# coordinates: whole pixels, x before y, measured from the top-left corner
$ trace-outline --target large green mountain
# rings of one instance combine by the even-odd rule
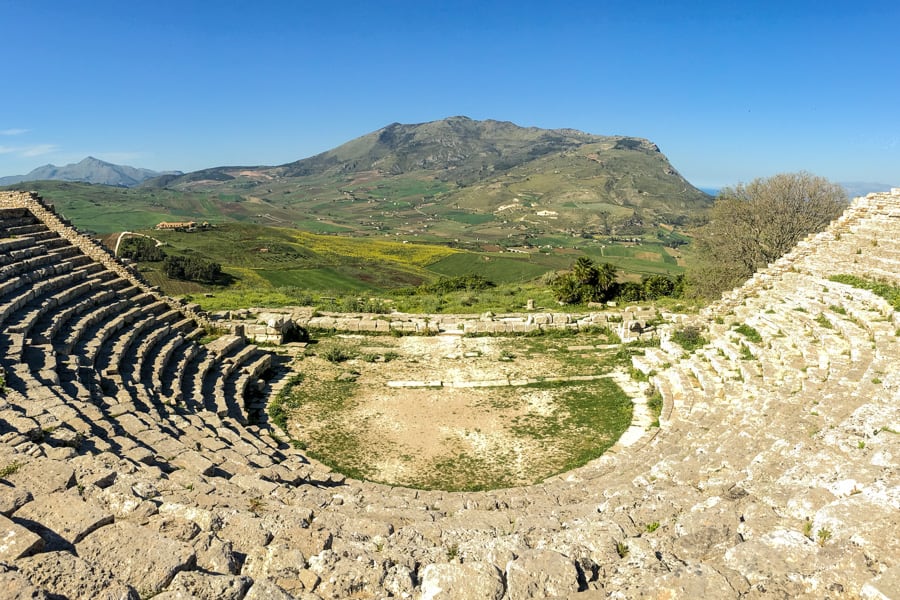
[[[224,214],[265,223],[292,225],[316,232],[351,232],[360,235],[392,235],[437,241],[457,240],[512,244],[554,242],[573,235],[635,236],[658,231],[658,227],[679,226],[704,213],[712,199],[685,180],[651,141],[634,137],[593,135],[570,129],[523,128],[508,122],[455,117],[415,125],[392,124],[318,155],[279,166],[212,168],[175,177],[167,176],[144,182],[143,188],[201,194],[223,204]]]

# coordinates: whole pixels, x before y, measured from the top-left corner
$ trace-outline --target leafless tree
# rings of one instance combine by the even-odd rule
[[[698,263],[691,276],[694,289],[699,295],[711,298],[742,283],[756,271],[782,256],[808,234],[822,230],[847,208],[847,195],[842,186],[806,172],[773,175],[768,178],[758,178],[746,185],[742,183],[721,191],[711,211],[709,223],[699,230],[695,240],[698,258]]]

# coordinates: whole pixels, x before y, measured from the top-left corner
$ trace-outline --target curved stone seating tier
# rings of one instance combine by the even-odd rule
[[[340,599],[347,598],[685,598],[888,598],[898,596],[900,542],[895,534],[900,512],[900,401],[900,318],[883,300],[866,291],[827,281],[830,274],[849,271],[865,277],[868,267],[895,258],[880,240],[900,235],[900,190],[857,200],[844,216],[696,317],[680,319],[703,327],[710,344],[688,355],[663,330],[661,344],[633,360],[663,395],[661,425],[630,446],[618,445],[588,465],[530,487],[470,493],[413,490],[347,480],[281,442],[283,434],[244,424],[240,392],[268,367],[268,357],[235,335],[201,346],[188,314],[132,334],[126,326],[110,325],[127,317],[133,326],[150,306],[161,315],[178,305],[155,295],[30,196],[0,197],[0,226],[27,227],[39,222],[131,284],[127,301],[115,299],[128,287],[112,280],[95,289],[115,292],[94,303],[73,297],[36,317],[28,332],[2,331],[0,359],[8,389],[0,398],[0,497],[0,586],[24,597],[82,597],[123,596]],[[3,317],[23,324],[37,305],[25,302]],[[97,369],[113,361],[122,366],[99,386]],[[757,329],[762,340],[752,342],[734,329],[742,323]],[[131,335],[131,351],[112,354]]]

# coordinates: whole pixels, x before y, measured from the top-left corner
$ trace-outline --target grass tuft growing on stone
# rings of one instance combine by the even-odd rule
[[[742,334],[747,340],[757,344],[762,342],[762,336],[756,329],[749,325],[745,324],[739,324],[734,330],[738,333]]]
[[[0,469],[0,479],[5,478],[17,472],[21,467],[22,463],[18,461],[14,461]]]
[[[895,310],[900,310],[900,287],[886,282],[867,279],[853,275],[847,274],[840,274],[829,277],[829,281],[846,284],[856,288],[870,291],[888,301]]]

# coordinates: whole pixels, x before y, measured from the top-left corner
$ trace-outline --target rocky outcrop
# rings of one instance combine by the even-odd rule
[[[690,354],[683,351],[662,328],[662,343],[635,360],[664,398],[660,424],[587,465],[530,487],[470,493],[410,490],[350,480],[321,466],[250,421],[241,404],[238,382],[260,355],[240,338],[224,338],[209,348],[199,345],[178,306],[123,276],[108,255],[84,253],[93,246],[38,209],[35,198],[5,195],[0,200],[0,359],[4,374],[0,408],[0,586],[9,598],[147,597],[168,598],[533,598],[889,598],[898,596],[900,488],[896,457],[900,456],[900,317],[886,299],[828,278],[837,272],[900,281],[900,190],[859,199],[827,231],[812,237],[695,320],[710,343]]]

